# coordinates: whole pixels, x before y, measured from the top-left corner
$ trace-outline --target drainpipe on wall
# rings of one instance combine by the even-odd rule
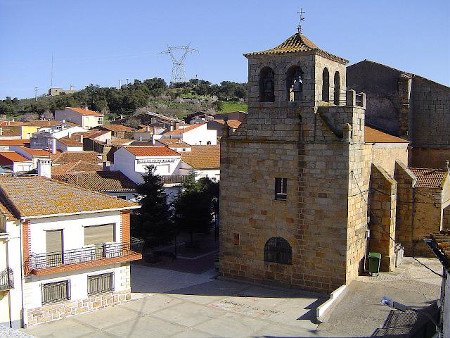
[[[22,327],[25,328],[27,327],[27,320],[26,311],[24,305],[24,270],[23,253],[23,235],[22,237],[23,231],[23,220],[22,217],[19,221],[20,225],[20,230],[19,228],[20,234],[20,260],[22,264],[22,268],[20,269],[21,275],[20,274],[21,280],[21,294],[22,314]]]

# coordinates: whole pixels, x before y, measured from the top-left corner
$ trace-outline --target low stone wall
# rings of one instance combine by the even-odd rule
[[[82,300],[72,301],[68,301],[45,305],[39,308],[31,309],[27,311],[27,327],[56,320],[62,319],[66,317],[85,313],[109,306],[120,304],[131,299],[131,292],[129,291],[116,292],[118,293],[111,292],[95,295]]]

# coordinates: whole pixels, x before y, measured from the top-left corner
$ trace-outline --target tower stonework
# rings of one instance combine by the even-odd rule
[[[296,33],[277,47],[264,51],[245,54],[248,60],[248,118],[235,132],[224,135],[221,142],[220,251],[220,272],[224,277],[240,278],[256,282],[270,282],[317,291],[329,292],[357,277],[366,251],[367,205],[371,158],[370,150],[364,143],[364,127],[365,95],[346,90],[346,60],[321,50],[303,35]]]

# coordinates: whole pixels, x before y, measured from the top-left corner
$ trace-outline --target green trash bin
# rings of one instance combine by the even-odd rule
[[[380,271],[381,255],[380,253],[374,252],[369,252],[368,256],[368,260],[369,270],[370,275],[374,276],[378,275],[379,271]]]

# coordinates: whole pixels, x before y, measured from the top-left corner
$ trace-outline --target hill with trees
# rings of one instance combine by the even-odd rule
[[[0,102],[0,114],[4,114],[10,118],[25,120],[41,118],[51,118],[53,112],[58,109],[62,109],[67,106],[80,106],[104,113],[107,120],[113,120],[121,116],[127,118],[143,111],[149,111],[182,118],[191,113],[200,111],[210,113],[223,112],[241,110],[246,111],[247,107],[245,103],[247,94],[246,84],[227,81],[223,81],[219,84],[213,84],[206,80],[194,79],[184,82],[167,84],[162,78],[151,78],[143,81],[137,80],[120,88],[112,87],[102,87],[92,84],[72,94],[64,94],[56,96],[41,96],[36,99],[20,99],[8,97]]]

